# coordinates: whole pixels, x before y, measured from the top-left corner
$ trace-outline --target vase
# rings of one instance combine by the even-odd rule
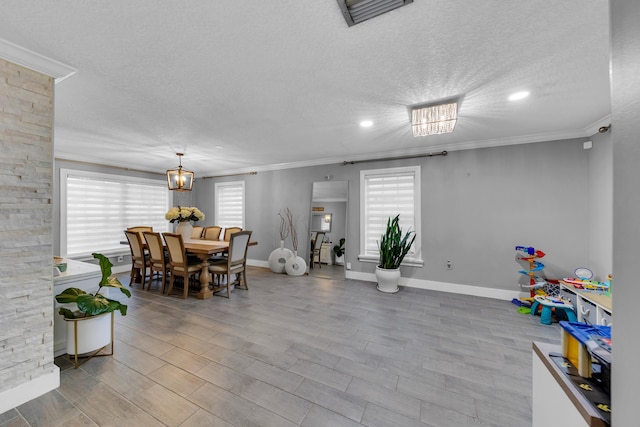
[[[272,272],[281,274],[285,272],[285,265],[287,260],[293,256],[293,252],[290,250],[284,247],[284,240],[280,240],[280,247],[272,251],[269,256],[268,259],[269,266]]]
[[[375,275],[378,283],[377,288],[380,291],[386,293],[395,293],[399,291],[398,284],[401,276],[400,269],[387,269],[376,267]]]
[[[193,226],[190,221],[187,221],[183,222],[179,222],[178,226],[177,226],[175,232],[181,234],[184,240],[190,240],[192,235],[193,230]]]
[[[307,266],[305,260],[301,257],[297,255],[297,251],[294,251],[292,256],[286,261],[285,266],[285,270],[288,275],[295,276],[299,276],[303,275],[306,271]]]

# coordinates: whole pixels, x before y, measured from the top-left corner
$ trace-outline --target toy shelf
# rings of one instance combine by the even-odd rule
[[[576,314],[578,321],[592,324],[610,326],[612,323],[612,309],[611,296],[601,293],[577,289],[572,285],[560,280],[561,292],[563,298],[571,300],[576,310]]]

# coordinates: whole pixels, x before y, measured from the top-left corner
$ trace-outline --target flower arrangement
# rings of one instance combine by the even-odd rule
[[[196,207],[185,207],[177,206],[169,209],[165,215],[165,218],[170,221],[170,223],[178,222],[182,222],[204,220],[205,216],[203,212]]]

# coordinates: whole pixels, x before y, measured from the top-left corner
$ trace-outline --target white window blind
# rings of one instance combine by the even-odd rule
[[[234,227],[239,227],[244,228],[244,181],[239,181],[235,182],[216,183],[215,186],[216,201],[215,206],[215,224],[223,228]]]
[[[163,217],[170,206],[170,194],[164,180],[154,180],[65,169],[61,169],[61,252],[67,256],[84,256],[96,252],[120,251],[129,247],[120,243],[125,237],[123,232],[127,227],[138,226],[152,226],[155,232],[169,231],[169,222]]]
[[[399,223],[404,235],[409,230],[414,231],[418,235],[411,250],[407,256],[408,261],[419,256],[420,200],[420,167],[398,168],[361,171],[361,241],[360,258],[372,260],[377,260],[379,255],[378,243],[386,228],[388,219],[400,214]]]

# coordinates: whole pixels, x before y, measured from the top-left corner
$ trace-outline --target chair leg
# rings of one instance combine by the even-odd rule
[[[190,280],[188,273],[186,273],[183,279],[183,299],[187,299],[188,295],[189,286]]]
[[[171,293],[173,289],[174,280],[175,278],[175,274],[170,274],[170,280],[168,289],[167,294],[168,297]]]

